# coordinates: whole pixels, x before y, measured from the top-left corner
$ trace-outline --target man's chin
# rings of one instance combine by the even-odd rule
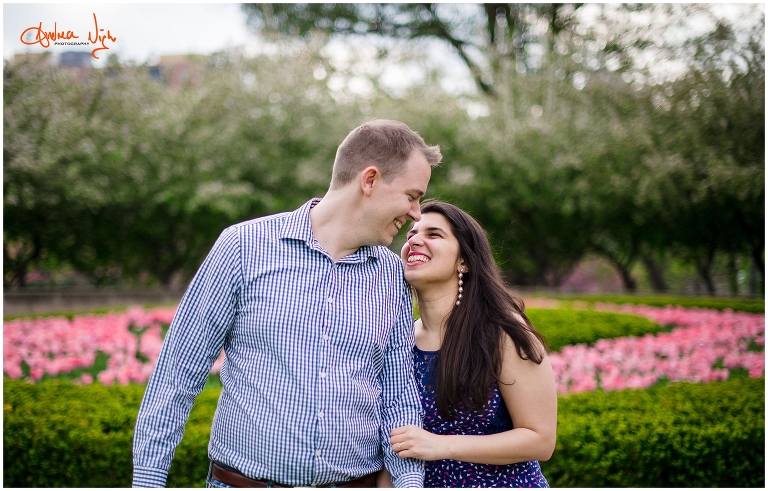
[[[380,238],[367,241],[360,246],[388,246],[393,243],[394,237],[386,236]]]

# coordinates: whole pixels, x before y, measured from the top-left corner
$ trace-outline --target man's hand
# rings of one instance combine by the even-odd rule
[[[401,458],[411,458],[428,461],[438,460],[448,458],[447,440],[448,436],[436,435],[414,425],[409,425],[393,429],[391,433],[390,443],[394,452]]]

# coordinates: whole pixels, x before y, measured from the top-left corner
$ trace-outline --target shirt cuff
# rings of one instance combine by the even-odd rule
[[[145,467],[134,466],[133,475],[132,488],[150,488],[165,487],[168,474],[167,470]]]
[[[411,473],[403,474],[399,476],[393,480],[393,486],[396,488],[423,488],[423,473],[415,472],[417,473]]]

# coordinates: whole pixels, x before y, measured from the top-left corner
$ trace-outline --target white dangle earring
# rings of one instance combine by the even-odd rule
[[[461,297],[462,299],[463,285],[463,272],[459,270],[458,275],[458,286],[459,284],[458,291],[458,297],[455,305],[457,306],[460,305]]]

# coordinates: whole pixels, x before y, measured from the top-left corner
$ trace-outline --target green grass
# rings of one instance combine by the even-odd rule
[[[2,320],[7,321],[18,319],[30,319],[52,317],[64,317],[70,320],[75,316],[82,315],[100,315],[112,313],[118,313],[123,312],[132,307],[139,306],[146,310],[163,307],[176,307],[179,302],[163,302],[161,303],[133,304],[108,306],[95,308],[62,310],[58,311],[39,313],[35,313],[12,315],[4,316]]]
[[[610,339],[627,336],[642,336],[649,333],[666,332],[671,330],[671,326],[661,326],[643,317],[634,315],[567,308],[556,309],[526,308],[525,312],[532,324],[546,339],[550,350],[557,352],[563,347],[569,345],[583,343],[591,344],[600,339]],[[414,318],[419,318],[418,305],[414,302]]]
[[[597,302],[658,306],[676,305],[688,308],[704,308],[720,310],[729,309],[740,312],[765,313],[765,298],[755,299],[716,297],[691,297],[668,295],[588,294],[562,294],[534,293],[525,296],[557,299],[566,302],[565,308],[569,306],[569,302],[577,301],[591,304]]]
[[[573,300],[590,304],[597,302],[658,306],[677,305],[688,308],[695,307],[722,310],[729,308],[735,311],[758,313],[765,313],[765,299],[728,298],[714,297],[687,297],[668,295],[642,295],[590,294],[535,294],[525,296],[557,299],[564,302],[563,308],[571,308]],[[75,315],[94,315],[107,314],[113,312],[122,312],[137,304],[108,306],[96,308],[63,310],[43,313],[35,313],[3,316],[4,321],[23,318],[27,319],[49,317],[65,317],[71,320]],[[150,303],[141,305],[145,310],[161,307],[176,307],[179,302],[165,302],[161,303]],[[414,301],[414,316],[418,319],[418,308]]]
[[[637,336],[671,330],[669,326],[661,326],[643,317],[627,314],[569,309],[546,309],[528,308],[525,312],[536,329],[544,335],[552,351],[559,351],[563,346],[584,343],[591,344],[600,339],[610,339],[628,336]]]

